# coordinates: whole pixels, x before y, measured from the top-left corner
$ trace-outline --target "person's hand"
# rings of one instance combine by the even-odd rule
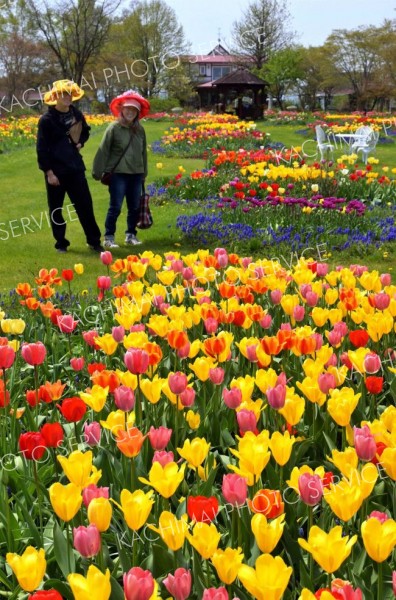
[[[79,144],[76,144],[76,149],[79,150],[80,150],[82,146],[81,143],[77,143]]]
[[[47,180],[49,185],[57,186],[61,185],[60,184],[58,177],[51,171],[48,171],[50,172],[47,172]]]

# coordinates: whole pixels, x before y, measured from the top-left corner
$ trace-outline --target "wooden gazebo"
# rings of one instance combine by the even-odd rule
[[[196,88],[200,97],[202,107],[209,107],[213,108],[218,112],[235,112],[241,118],[259,118],[263,113],[264,93],[266,82],[255,75],[245,68],[239,68],[212,82],[205,83],[200,85]]]

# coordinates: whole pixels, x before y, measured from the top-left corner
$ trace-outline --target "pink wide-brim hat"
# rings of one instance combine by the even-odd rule
[[[138,118],[140,119],[146,116],[150,111],[150,103],[146,99],[136,92],[129,90],[118,96],[111,101],[110,106],[111,111],[114,116],[119,117],[121,111],[124,106],[131,106],[135,107],[138,111]]]

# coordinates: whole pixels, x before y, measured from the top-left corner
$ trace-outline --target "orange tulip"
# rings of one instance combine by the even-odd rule
[[[129,458],[135,458],[139,453],[145,438],[145,437],[139,429],[134,426],[126,431],[120,430],[117,433],[117,437],[116,442],[117,446],[122,453]]]
[[[189,340],[186,332],[182,330],[170,330],[167,335],[167,339],[169,344],[172,349],[178,349],[182,348],[188,344]]]

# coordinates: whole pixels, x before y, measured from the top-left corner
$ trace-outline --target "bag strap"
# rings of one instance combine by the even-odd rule
[[[120,156],[110,172],[111,173],[113,173],[116,168],[125,154],[129,147],[131,143],[132,139],[132,133],[130,130],[130,137],[127,145]]]

